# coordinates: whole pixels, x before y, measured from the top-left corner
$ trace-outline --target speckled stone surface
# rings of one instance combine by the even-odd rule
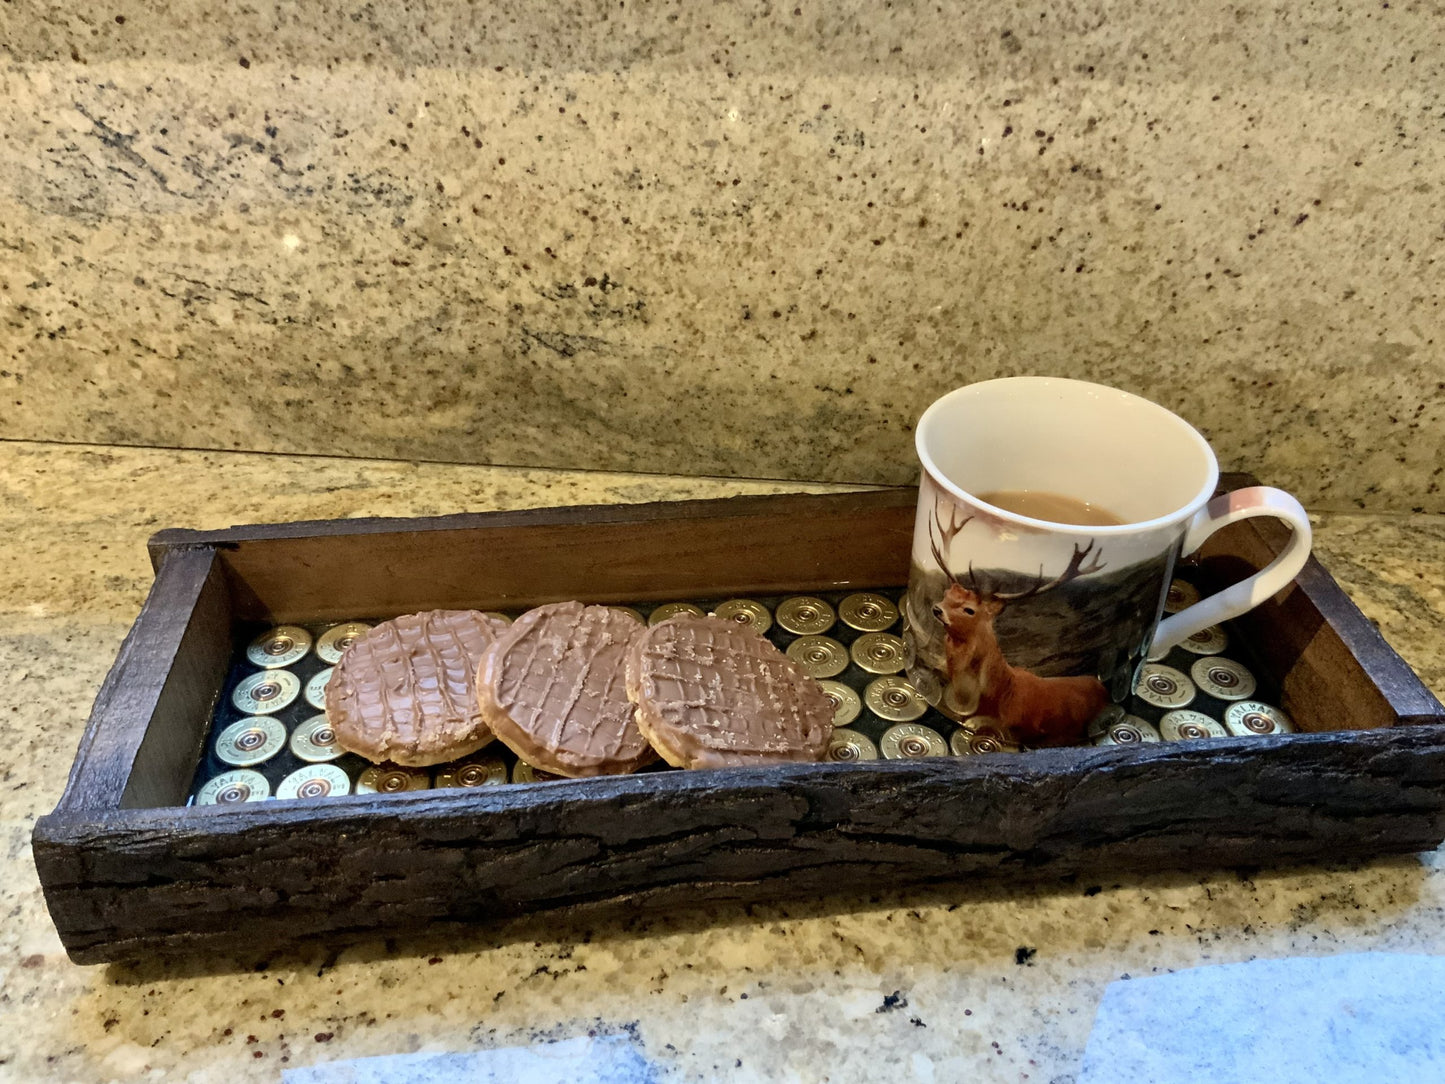
[[[1444,511],[1445,340],[1440,337],[1445,26],[1434,6],[1354,0],[1251,10],[1220,2],[1140,9],[1115,1],[938,10],[930,5],[441,4],[219,8],[194,2],[10,0],[0,10],[0,436],[770,477],[909,481],[912,420],[940,392],[972,380],[1027,371],[1082,376],[1140,391],[1180,411],[1213,437],[1224,463],[1297,491],[1309,507]]]
[[[709,915],[569,925],[551,918],[468,934],[311,952],[238,973],[216,966],[79,968],[67,962],[45,912],[28,847],[32,822],[57,800],[89,705],[150,582],[143,539],[162,525],[217,526],[260,519],[427,513],[574,502],[667,499],[799,488],[760,483],[244,455],[0,444],[0,783],[0,1080],[274,1082],[282,1069],[343,1058],[422,1051],[459,1052],[596,1034],[628,1037],[668,1081],[1071,1081],[1078,1071],[1096,1008],[1108,982],[1193,966],[1269,956],[1379,950],[1445,953],[1445,861],[1437,851],[1351,869],[1274,871],[1253,877],[1176,875],[1006,891],[954,888],[861,900],[718,909]],[[1439,695],[1445,691],[1445,517],[1353,514],[1318,519],[1321,557]]]

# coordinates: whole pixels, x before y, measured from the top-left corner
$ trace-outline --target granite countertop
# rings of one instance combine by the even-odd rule
[[[369,944],[332,953],[321,947],[255,971],[231,972],[202,963],[81,968],[68,962],[47,917],[28,847],[33,821],[57,800],[91,701],[151,581],[143,541],[157,528],[358,515],[405,515],[588,502],[616,502],[823,489],[788,483],[0,442],[0,677],[9,693],[0,709],[0,915],[0,1079],[100,1081],[116,1079],[277,1080],[282,1070],[368,1055],[475,1050],[592,1035],[619,1035],[642,1052],[657,1080],[686,1080],[1074,1080],[1102,993],[1109,983],[1211,963],[1363,951],[1444,953],[1445,864],[1439,852],[1388,858],[1360,867],[1130,878],[1127,882],[886,894],[845,911],[827,901],[717,909],[711,918],[654,918],[581,927],[525,921],[476,933],[461,943]],[[1445,690],[1445,516],[1321,512],[1316,518],[1318,555],[1438,696]]]
[[[1438,3],[1140,4],[1122,0],[1031,7],[829,0],[828,4],[456,3],[287,5],[284,18],[254,4],[50,1],[6,5],[0,42],[0,271],[0,437],[898,483],[911,480],[912,423],[931,400],[962,384],[1026,372],[1085,378],[1136,392],[1196,424],[1229,467],[1255,472],[1315,503],[1347,496],[1362,508],[1445,512],[1442,448],[1441,110],[1445,30]]]

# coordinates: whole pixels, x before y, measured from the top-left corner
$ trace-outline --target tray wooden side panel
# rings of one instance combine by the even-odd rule
[[[1235,620],[1268,670],[1280,682],[1283,709],[1312,730],[1357,730],[1445,721],[1445,708],[1370,622],[1313,555],[1291,586]],[[1210,539],[1200,553],[1204,577],[1216,588],[1243,579],[1272,560],[1288,541],[1290,530],[1276,520],[1257,518],[1233,524]]]
[[[975,878],[1049,878],[1092,871],[1276,864],[1373,856],[1434,847],[1445,834],[1445,728],[1217,741],[1207,746],[1042,751],[1034,754],[669,774],[558,784],[204,810],[124,811],[100,819],[60,815],[41,819],[34,852],[55,921],[72,959],[89,964],[171,952],[258,956],[304,939],[372,937],[445,921],[482,921],[546,909],[607,903],[663,907],[882,890]]]
[[[234,528],[219,532],[162,532],[152,540],[153,557],[180,543],[217,546],[235,584],[238,617],[281,621],[383,616],[437,607],[503,609],[569,599],[608,602],[648,601],[697,594],[746,594],[900,584],[907,580],[916,491],[910,488],[819,496],[802,495],[472,514],[411,520],[372,520]]]
[[[177,549],[167,554],[143,606],[95,700],[67,784],[55,811],[107,810],[183,803],[230,653],[230,594],[223,570],[210,547]]]

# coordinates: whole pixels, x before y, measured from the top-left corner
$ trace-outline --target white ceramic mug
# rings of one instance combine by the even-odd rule
[[[1299,573],[1309,553],[1312,530],[1298,500],[1278,489],[1255,486],[1212,499],[1218,480],[1218,463],[1207,442],[1192,426],[1159,405],[1121,390],[1069,379],[1017,376],[955,389],[927,408],[916,429],[916,445],[923,469],[905,611],[909,678],[929,702],[958,722],[986,716],[1027,745],[1065,744],[1080,740],[1090,718],[1129,695],[1139,663],[1209,626],[1243,613],[1281,590]],[[1176,558],[1198,549],[1210,535],[1229,523],[1261,514],[1282,519],[1293,529],[1290,543],[1266,569],[1160,621]],[[1032,518],[988,504],[979,495],[1015,491],[1056,494],[1106,510],[1124,522],[1115,525],[1078,526]]]

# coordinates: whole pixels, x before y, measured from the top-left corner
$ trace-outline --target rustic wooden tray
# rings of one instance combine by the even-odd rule
[[[1252,650],[1304,734],[1130,747],[1061,749],[974,757],[659,773],[532,786],[442,790],[218,807],[183,807],[241,621],[304,622],[445,607],[512,609],[552,600],[637,601],[897,586],[907,581],[915,492],[911,490],[552,509],[407,520],[352,520],[160,533],[150,542],[155,585],[98,695],[61,800],[34,828],[34,853],[50,912],[72,960],[86,964],[163,953],[255,953],[313,938],[368,936],[609,900],[654,907],[903,887],[973,878],[1055,877],[1089,871],[1262,865],[1429,849],[1445,839],[1445,726],[1445,710],[1314,560],[1293,586],[1242,622]],[[1216,534],[1200,565],[1205,582],[1233,580],[1277,553],[1284,528],[1253,519]],[[1222,488],[1253,483],[1236,474]]]

